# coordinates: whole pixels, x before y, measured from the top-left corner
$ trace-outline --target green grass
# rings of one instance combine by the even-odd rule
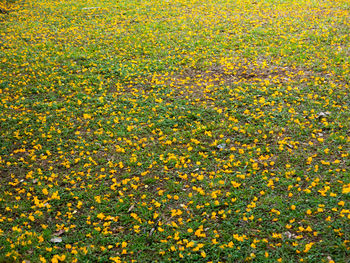
[[[0,262],[112,262],[349,262],[350,242],[349,109],[349,5],[347,1],[266,1],[211,1],[152,1],[49,1],[0,1],[0,30]],[[63,241],[55,243],[49,240],[59,236]]]

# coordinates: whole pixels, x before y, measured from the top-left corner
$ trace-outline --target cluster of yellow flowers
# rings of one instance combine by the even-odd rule
[[[278,0],[174,0],[147,1],[87,0],[27,0],[12,3],[15,7],[0,17],[0,260],[43,262],[146,262],[152,260],[162,262],[265,262],[345,262],[350,251],[350,202],[349,151],[350,147],[349,88],[350,65],[349,56],[349,1]]]

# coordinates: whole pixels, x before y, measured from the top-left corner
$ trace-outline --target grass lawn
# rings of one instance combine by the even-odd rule
[[[350,262],[350,2],[346,0],[124,0],[0,0],[0,262],[333,262]]]

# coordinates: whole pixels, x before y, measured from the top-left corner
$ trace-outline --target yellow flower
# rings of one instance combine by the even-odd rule
[[[234,188],[238,188],[241,184],[234,181],[231,181],[231,183]]]
[[[309,242],[311,243],[305,245],[305,248],[303,252],[307,253],[311,248],[312,247],[314,243],[313,242]]]
[[[99,213],[97,216],[97,218],[101,219],[102,221],[105,217],[106,216],[102,213]]]
[[[350,193],[350,184],[346,184],[348,185],[343,186],[342,193],[346,194]]]
[[[51,199],[55,200],[54,199],[60,200],[60,195],[59,197],[58,191],[57,191],[53,193],[51,197]]]
[[[83,114],[83,118],[86,119],[91,119],[91,115],[89,114]]]
[[[121,263],[122,261],[121,262],[120,257],[110,257],[109,259],[116,263]]]
[[[94,198],[97,203],[101,203],[101,197],[99,196],[95,196]]]

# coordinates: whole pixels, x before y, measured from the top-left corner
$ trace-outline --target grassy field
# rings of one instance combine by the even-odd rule
[[[348,0],[157,0],[35,0],[0,1],[0,262],[291,262],[350,262],[350,33],[350,4]]]

